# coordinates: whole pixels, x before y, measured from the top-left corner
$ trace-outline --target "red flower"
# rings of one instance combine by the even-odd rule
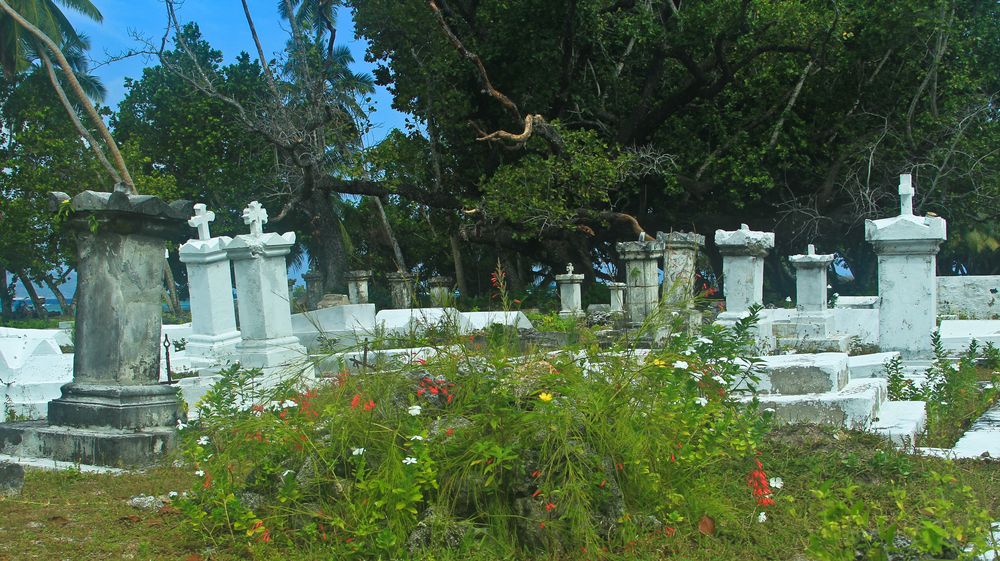
[[[541,473],[540,470],[535,470],[531,473],[531,477],[533,478],[537,478],[539,477]]]
[[[356,408],[359,404],[361,400],[361,398],[360,394],[355,394],[353,398],[352,397],[351,406],[352,408]]]
[[[370,411],[376,407],[375,403],[373,400],[369,400],[364,406],[364,410],[366,411]]]
[[[454,429],[452,428],[448,428],[446,431],[446,436],[449,437],[453,435],[454,433]]]
[[[606,478],[605,480],[602,480],[598,486],[600,488],[605,488],[607,483],[607,482]]]
[[[556,507],[556,505],[554,503],[550,502],[545,505],[546,511],[551,511],[555,509]]]
[[[542,494],[542,490],[541,489],[537,489],[531,496],[533,498],[535,498]]]

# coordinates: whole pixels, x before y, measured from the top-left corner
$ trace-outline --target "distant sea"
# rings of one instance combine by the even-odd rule
[[[45,300],[46,304],[46,308],[49,313],[58,314],[62,313],[58,300],[54,298],[48,298]],[[22,305],[26,304],[30,301],[26,298],[16,298],[14,303],[15,311]],[[190,311],[190,304],[188,300],[181,300],[180,304],[182,311]],[[168,308],[164,303],[163,308],[164,311],[168,311]]]

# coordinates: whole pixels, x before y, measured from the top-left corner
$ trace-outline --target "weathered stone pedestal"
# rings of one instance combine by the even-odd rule
[[[946,220],[939,217],[922,217],[913,215],[912,200],[914,192],[909,174],[900,176],[899,190],[901,211],[897,217],[865,222],[865,239],[872,243],[878,256],[878,274],[880,303],[879,324],[879,344],[882,351],[899,351],[904,358],[925,358],[931,354],[931,334],[936,329],[937,297],[936,255],[942,242],[947,238]]]
[[[454,282],[451,277],[443,276],[435,276],[428,280],[431,303],[432,307],[442,307],[446,308],[453,306],[453,292]]]
[[[565,274],[555,276],[560,295],[560,310],[559,315],[562,317],[581,317],[585,316],[582,305],[581,288],[585,275],[573,273],[573,266],[570,262],[567,266]]]
[[[302,276],[306,286],[305,305],[307,310],[313,310],[317,309],[318,304],[322,299],[324,295],[324,288],[322,282],[322,275],[316,269],[311,268]]]
[[[694,333],[701,327],[702,313],[695,308],[693,292],[696,273],[698,251],[704,247],[705,237],[699,234],[683,232],[657,232],[657,240],[665,243],[664,258],[664,277],[662,285],[662,301],[668,312],[682,314],[690,333]]]
[[[188,337],[186,352],[195,368],[211,367],[235,358],[236,347],[241,341],[240,333],[237,329],[234,308],[230,260],[223,246],[231,241],[229,237],[211,238],[208,224],[214,219],[214,213],[206,210],[205,205],[199,203],[195,208],[195,216],[188,221],[189,226],[198,228],[198,238],[190,240],[179,247],[180,260],[187,266],[192,319],[192,335]]]
[[[86,191],[70,199],[64,193],[53,194],[57,205],[68,205],[73,212],[69,225],[76,237],[78,264],[73,382],[62,387],[62,395],[48,404],[48,421],[0,425],[0,449],[6,453],[99,465],[137,465],[155,463],[172,447],[175,426],[181,414],[177,393],[171,386],[159,384],[162,276],[164,239],[179,237],[191,212],[190,202],[182,201],[169,205],[154,197]]]
[[[619,242],[616,247],[626,272],[626,314],[629,324],[633,326],[640,326],[657,309],[659,289],[659,261],[665,249],[665,243],[656,241],[636,241],[632,242]]]
[[[386,279],[390,286],[390,292],[393,309],[412,309],[415,295],[415,276],[409,273],[402,272],[386,273]]]
[[[827,269],[836,257],[832,254],[816,254],[814,245],[810,244],[806,253],[789,257],[790,262],[796,270],[796,312],[790,322],[774,322],[774,331],[779,347],[795,349],[800,352],[847,352],[849,345],[850,337],[845,335],[834,335],[834,311],[827,309]]]
[[[227,242],[225,248],[234,265],[242,340],[237,349],[241,366],[266,369],[304,367],[307,351],[293,334],[289,304],[286,257],[295,241],[294,231],[283,234],[263,233],[263,224],[267,222],[267,211],[254,200],[243,212],[244,222],[252,227],[249,234],[239,235]]]
[[[608,282],[609,296],[609,304],[611,313],[620,314],[624,316],[625,293],[627,285],[626,283],[612,282]]]
[[[723,259],[723,284],[727,310],[718,316],[717,323],[730,326],[740,319],[747,316],[749,307],[763,304],[763,275],[764,259],[774,246],[774,232],[752,231],[746,224],[742,224],[739,230],[732,231],[716,230],[715,241]],[[773,348],[774,341],[769,318],[761,317],[757,325],[757,334],[758,342],[768,348]]]
[[[368,270],[355,270],[349,272],[344,276],[347,282],[349,295],[349,300],[351,304],[367,304],[369,299],[368,292],[369,283],[372,277],[372,272]]]

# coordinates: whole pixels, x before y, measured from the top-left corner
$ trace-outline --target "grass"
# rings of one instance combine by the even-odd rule
[[[1000,519],[1000,466],[994,461],[968,460],[956,462],[902,454],[874,435],[829,428],[798,426],[772,430],[765,440],[761,456],[769,476],[783,478],[785,487],[775,493],[776,504],[763,525],[744,512],[728,512],[709,497],[721,493],[734,496],[748,495],[745,465],[718,465],[711,467],[723,488],[706,495],[705,502],[692,509],[670,537],[662,536],[658,555],[642,559],[679,559],[696,561],[724,559],[759,560],[804,560],[809,537],[821,527],[822,507],[810,491],[826,484],[860,486],[855,498],[874,508],[893,510],[892,491],[904,490],[914,504],[930,504],[937,492],[925,475],[933,471],[954,473],[959,485],[968,485],[978,504]],[[250,559],[330,559],[321,549],[283,547],[260,543],[219,546],[201,541],[185,528],[182,516],[169,506],[159,511],[140,511],[128,505],[128,498],[140,494],[164,495],[170,491],[180,491],[200,482],[188,468],[161,467],[140,473],[105,475],[28,470],[23,495],[0,499],[0,561],[31,559],[241,560]],[[487,547],[463,555],[464,561],[518,559]],[[440,560],[457,559],[455,551],[437,550],[416,558]],[[715,531],[707,535],[698,529],[703,514],[713,519]]]

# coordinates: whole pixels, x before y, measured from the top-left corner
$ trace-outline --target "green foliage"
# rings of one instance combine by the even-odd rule
[[[749,340],[714,327],[697,338],[681,335],[643,360],[624,347],[608,354],[584,350],[583,360],[571,352],[510,357],[502,345],[476,346],[464,338],[439,348],[435,357],[381,370],[341,371],[330,384],[306,391],[292,380],[268,389],[258,383],[260,372],[230,368],[202,401],[198,423],[185,431],[184,453],[197,472],[195,485],[181,506],[191,528],[211,539],[252,548],[280,545],[314,549],[339,558],[399,558],[442,546],[472,553],[485,546],[518,555],[572,555],[575,551],[653,552],[681,526],[692,529],[706,507],[750,521],[758,508],[749,491],[740,498],[705,495],[714,484],[710,467],[722,463],[751,464],[765,426],[754,404],[742,401],[726,389],[752,373],[734,359]]]

